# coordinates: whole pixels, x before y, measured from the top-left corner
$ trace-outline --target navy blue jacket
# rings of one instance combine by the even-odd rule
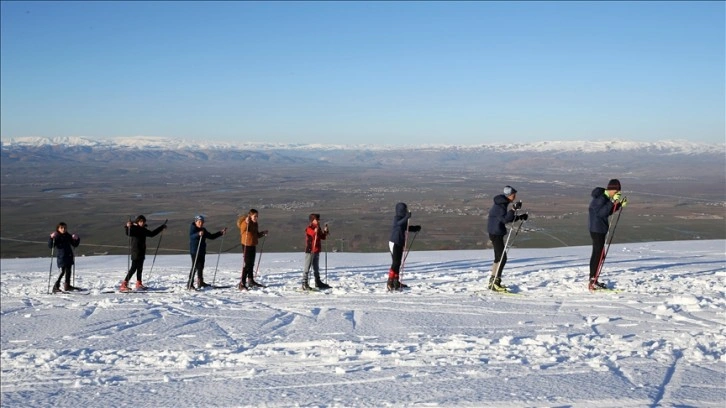
[[[609,229],[609,217],[613,212],[615,208],[614,204],[605,194],[605,188],[597,187],[591,192],[592,199],[589,206],[589,231],[592,232],[606,234]]]
[[[164,225],[162,225],[152,231],[148,230],[146,226],[142,227],[136,224],[132,224],[131,228],[124,226],[127,236],[131,235],[131,260],[144,260],[146,252],[146,237],[153,237],[160,233],[164,228]]]
[[[80,238],[74,240],[71,234],[67,232],[62,233],[56,232],[57,235],[55,239],[49,237],[48,247],[52,249],[54,245],[56,249],[57,264],[58,268],[69,267],[74,265],[74,257],[73,248],[78,246],[80,243]]]
[[[193,221],[190,226],[190,255],[196,256],[198,247],[199,249],[199,255],[206,255],[206,239],[214,240],[222,235],[222,231],[218,231],[217,233],[209,233],[203,226],[200,230]],[[203,237],[199,236],[199,232],[203,230],[204,232]],[[201,244],[199,243],[201,238]]]
[[[408,224],[411,215],[409,214],[406,203],[399,202],[401,203],[397,203],[395,209],[396,213],[393,220],[392,230],[391,232],[390,241],[397,245],[404,246],[405,244],[405,234]]]
[[[510,202],[504,194],[501,194],[494,197],[494,204],[489,211],[488,216],[488,223],[487,230],[489,235],[507,235],[505,224],[513,222],[515,219],[515,210],[507,210],[508,205]]]

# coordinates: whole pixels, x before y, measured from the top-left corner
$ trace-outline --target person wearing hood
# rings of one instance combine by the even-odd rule
[[[495,291],[506,291],[506,287],[501,282],[502,272],[507,261],[504,238],[507,233],[506,224],[516,221],[528,219],[528,213],[517,215],[516,210],[520,209],[522,205],[521,201],[514,203],[511,209],[508,209],[509,204],[514,202],[516,198],[517,190],[508,185],[503,189],[503,193],[498,195],[493,198],[494,204],[490,209],[488,215],[488,223],[487,230],[494,249],[494,256],[488,288]]]
[[[392,258],[392,263],[389,272],[387,284],[388,291],[396,291],[407,288],[408,286],[400,282],[400,271],[407,239],[407,232],[417,232],[421,230],[421,226],[417,225],[408,225],[412,214],[409,210],[408,212],[407,204],[400,202],[396,204],[391,234],[389,242],[389,248]]]
[[[606,288],[606,285],[599,282],[597,274],[603,260],[605,243],[610,226],[609,223],[609,218],[620,206],[625,207],[627,203],[627,199],[621,195],[621,185],[618,179],[611,179],[606,188],[601,187],[597,187],[592,190],[591,195],[592,199],[589,206],[589,230],[592,241],[592,250],[589,267],[589,282],[588,286],[589,290],[593,290]]]
[[[148,288],[142,282],[142,274],[146,251],[146,238],[155,236],[167,228],[166,222],[152,231],[148,230],[146,226],[146,219],[144,215],[139,215],[133,224],[129,219],[125,226],[126,235],[130,237],[130,253],[131,263],[130,268],[120,286],[120,291],[125,292],[129,291],[128,282],[135,273],[137,278],[135,290],[144,290]]]

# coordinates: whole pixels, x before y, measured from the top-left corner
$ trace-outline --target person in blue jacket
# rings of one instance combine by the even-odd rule
[[[621,189],[621,185],[618,179],[611,179],[606,188],[598,187],[592,190],[591,195],[592,199],[589,206],[589,217],[588,222],[590,235],[592,240],[592,249],[589,268],[589,281],[588,288],[592,290],[606,288],[606,286],[598,281],[597,274],[603,259],[605,243],[609,229],[609,218],[620,206],[624,207],[627,203],[627,199],[622,196]]]
[[[194,219],[190,226],[190,253],[193,265],[191,270],[195,270],[197,289],[212,286],[204,282],[203,271],[205,262],[206,248],[206,239],[213,240],[225,234],[227,230],[226,227],[215,233],[208,232],[204,226],[205,218],[201,215],[197,215]],[[189,289],[194,289],[191,281]]]
[[[71,234],[67,232],[67,224],[61,221],[57,226],[55,231],[49,235],[48,247],[56,250],[57,265],[61,272],[56,281],[51,292],[55,293],[60,292],[60,283],[63,277],[65,277],[65,282],[63,291],[81,290],[71,285],[71,273],[74,262],[74,257],[73,248],[77,247],[80,243],[80,237],[76,234]]]
[[[505,252],[505,243],[504,238],[507,233],[506,224],[516,221],[529,219],[527,214],[516,215],[516,210],[520,209],[522,205],[521,201],[514,203],[511,209],[508,209],[509,204],[514,202],[516,198],[517,190],[508,185],[503,189],[503,193],[493,197],[494,205],[489,209],[487,230],[494,249],[494,256],[488,288],[497,291],[503,291],[507,289],[501,282],[502,272],[507,260],[507,256]]]
[[[387,284],[388,291],[396,291],[409,287],[400,282],[400,272],[407,236],[407,231],[413,232],[417,232],[421,230],[421,226],[417,225],[409,225],[409,221],[411,217],[412,213],[408,211],[407,204],[399,201],[396,205],[389,245],[389,249],[392,257],[392,263],[389,272]]]

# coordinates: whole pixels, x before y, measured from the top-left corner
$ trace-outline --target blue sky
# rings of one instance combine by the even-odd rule
[[[360,144],[468,144],[573,140],[622,140],[645,141],[684,139],[709,143],[724,143],[726,120],[726,3],[722,2],[53,2],[1,2],[0,136],[5,139],[28,136],[82,136],[97,138],[144,135],[200,140],[291,143]]]

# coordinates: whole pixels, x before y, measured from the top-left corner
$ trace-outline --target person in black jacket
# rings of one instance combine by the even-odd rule
[[[605,288],[606,286],[598,281],[597,274],[603,260],[605,243],[609,229],[609,218],[620,206],[624,207],[627,203],[627,199],[621,196],[621,185],[618,179],[611,179],[608,183],[607,188],[597,187],[591,191],[591,195],[592,199],[589,206],[589,217],[588,222],[590,235],[592,240],[592,249],[589,268],[589,281],[588,288],[592,290]]]
[[[51,292],[56,293],[61,291],[60,286],[61,279],[65,277],[64,291],[81,290],[71,285],[71,273],[74,262],[74,257],[73,248],[80,244],[80,237],[76,234],[71,234],[67,232],[67,224],[61,221],[57,226],[55,231],[51,233],[48,243],[48,247],[57,250],[56,254],[57,260],[57,265],[61,272]]]
[[[195,275],[198,290],[204,287],[212,286],[204,282],[203,271],[205,262],[206,248],[206,239],[213,240],[225,234],[227,230],[226,227],[215,233],[211,233],[203,227],[205,220],[203,215],[197,215],[190,226],[190,253],[193,265],[191,270],[196,270]],[[194,289],[192,281],[187,289]]]
[[[505,186],[503,193],[494,197],[494,204],[489,211],[488,216],[488,223],[487,230],[494,249],[494,259],[488,286],[490,290],[501,291],[507,290],[505,286],[501,284],[501,278],[503,270],[507,260],[504,238],[507,233],[506,224],[516,221],[529,219],[527,214],[516,215],[516,210],[520,209],[522,204],[521,201],[516,202],[511,209],[507,209],[508,205],[516,199],[517,190],[510,186]]]
[[[128,221],[125,226],[125,234],[130,237],[131,264],[130,268],[120,286],[120,291],[123,292],[129,291],[128,282],[135,273],[137,278],[135,290],[143,290],[148,288],[142,282],[143,263],[144,263],[146,251],[146,238],[155,236],[168,227],[164,224],[151,231],[146,228],[146,219],[142,214],[136,218],[135,223]]]
[[[400,282],[399,275],[407,238],[407,232],[417,232],[421,230],[421,226],[417,225],[408,225],[412,214],[408,209],[405,203],[399,201],[396,205],[389,245],[389,249],[392,257],[392,263],[389,272],[387,284],[388,291],[396,291],[409,287]]]

